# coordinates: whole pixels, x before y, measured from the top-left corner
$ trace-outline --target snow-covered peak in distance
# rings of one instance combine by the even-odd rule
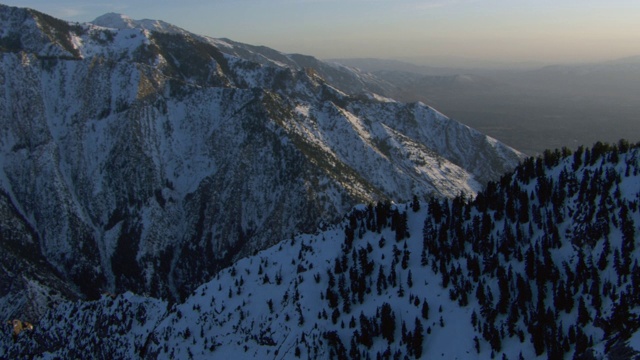
[[[94,19],[91,23],[98,26],[122,30],[123,29],[131,29],[138,28],[143,30],[163,32],[164,33],[187,33],[187,31],[166,22],[159,20],[145,19],[139,20],[135,20],[126,15],[117,13],[108,13]]]
[[[235,58],[239,58],[266,66],[283,67],[296,70],[313,69],[318,76],[328,83],[350,94],[367,93],[374,93],[378,95],[388,96],[396,92],[395,86],[390,83],[367,72],[354,68],[347,67],[338,63],[325,62],[311,56],[300,54],[287,54],[265,46],[258,46],[239,42],[226,38],[216,38],[195,34],[176,26],[160,20],[149,19],[135,20],[126,15],[117,13],[107,13],[90,22],[91,25],[119,30],[134,29],[170,34],[179,34],[211,44],[223,53]]]
[[[131,28],[135,27],[134,20],[127,16],[123,14],[115,13],[107,13],[103,15],[98,17],[90,23],[101,26],[110,28],[119,29]]]

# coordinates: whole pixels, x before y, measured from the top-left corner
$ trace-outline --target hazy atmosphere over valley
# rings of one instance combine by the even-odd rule
[[[0,318],[0,358],[231,359],[640,359],[640,21],[638,1],[368,0],[60,1],[26,0],[0,3]]]

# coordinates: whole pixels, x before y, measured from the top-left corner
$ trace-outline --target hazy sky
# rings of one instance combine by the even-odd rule
[[[30,7],[70,21],[89,21],[106,12],[123,13],[135,19],[147,18],[164,20],[196,33],[217,37],[227,37],[237,41],[268,46],[284,52],[294,52],[308,54],[321,58],[355,57],[408,58],[426,57],[434,59],[461,58],[505,62],[573,62],[605,60],[640,54],[640,1],[636,0],[337,0],[121,0],[114,1],[58,0],[0,0],[7,5]]]

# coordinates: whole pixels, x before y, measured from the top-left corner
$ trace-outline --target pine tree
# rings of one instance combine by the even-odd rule
[[[350,358],[351,359],[359,359],[361,358],[360,355],[356,341],[357,331],[355,332],[351,339],[350,346],[349,354]]]
[[[607,267],[608,263],[608,257],[611,251],[610,248],[610,242],[608,237],[605,237],[603,245],[603,248],[598,261],[597,264],[599,270],[602,271]]]
[[[421,252],[421,266],[426,266],[428,265],[428,261],[427,254],[424,248],[423,248]]]
[[[630,218],[628,214],[628,208],[624,203],[620,211],[620,217],[622,220],[622,239],[621,258],[621,262],[620,273],[623,275],[627,275],[630,273],[630,269],[632,261],[632,255],[635,249],[635,226],[634,221]]]
[[[480,344],[479,340],[477,336],[474,336],[474,340],[473,338],[474,343],[474,347],[476,350],[477,354],[480,354]]]
[[[582,326],[585,326],[591,319],[588,311],[584,302],[584,300],[581,296],[578,307],[578,314],[577,323]]]
[[[471,318],[471,323],[474,329],[478,324],[478,317],[476,312],[475,309],[472,313]]]
[[[386,244],[386,239],[383,237],[381,237],[378,244],[380,249],[384,248],[384,247]]]
[[[390,275],[389,273],[388,281],[391,285],[391,286],[395,288],[397,285],[397,274],[395,268],[395,263],[392,263],[391,268]]]
[[[429,318],[429,305],[426,299],[423,299],[422,304],[421,314],[423,319],[428,320]]]
[[[406,324],[404,320],[402,321],[401,330],[401,335],[402,343],[406,344],[407,342],[408,344],[407,329]]]
[[[413,212],[418,212],[420,209],[420,202],[418,199],[417,195],[415,195],[414,194],[412,204],[411,202]]]
[[[387,279],[384,273],[384,267],[380,264],[377,280],[376,285],[377,295],[381,295],[383,289],[387,289]]]
[[[380,313],[381,321],[381,334],[384,339],[386,339],[389,344],[393,343],[395,339],[395,334],[396,324],[395,315],[392,310],[391,305],[385,302],[382,306]]]
[[[532,246],[530,246],[525,254],[525,272],[529,280],[531,280],[535,279],[536,269],[535,267],[536,263],[534,251]]]
[[[499,301],[496,306],[497,307],[497,311],[503,314],[507,314],[508,307],[511,301],[508,279],[504,269],[502,266],[498,266],[497,272],[498,282],[500,293]]]
[[[423,345],[424,339],[422,322],[416,316],[415,321],[415,325],[413,333],[412,346],[414,355],[416,359],[420,359],[422,355],[423,351]]]
[[[359,342],[364,345],[369,349],[370,349],[373,344],[373,332],[372,325],[368,318],[361,312],[359,320],[360,322],[360,337]]]
[[[410,257],[410,253],[408,250],[407,245],[405,240],[402,259],[401,263],[402,269],[406,269],[405,270],[408,268],[408,264]]]
[[[301,309],[299,303],[298,303],[296,309],[298,313],[298,326],[303,326],[305,322],[305,318],[304,317]]]
[[[331,316],[332,322],[335,325],[340,317],[340,312],[337,307],[333,311]]]

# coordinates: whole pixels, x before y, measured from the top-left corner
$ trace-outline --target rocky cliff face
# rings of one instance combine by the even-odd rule
[[[95,297],[103,291],[120,292],[130,290],[160,297],[181,298],[237,257],[254,252],[295,233],[311,231],[338,218],[354,204],[383,200],[406,200],[414,196],[454,196],[460,193],[473,194],[487,181],[514,167],[522,157],[519,153],[467,127],[452,121],[425,104],[403,104],[375,95],[376,78],[312,59],[222,40],[201,37],[161,22],[136,21],[112,14],[96,20],[95,24],[69,24],[36,11],[0,6],[0,189],[2,246],[13,251],[15,262],[28,261],[34,273],[55,277],[58,290],[42,290],[43,298],[84,296]],[[6,305],[17,293],[4,286],[2,298]],[[12,306],[14,314],[22,307]]]

